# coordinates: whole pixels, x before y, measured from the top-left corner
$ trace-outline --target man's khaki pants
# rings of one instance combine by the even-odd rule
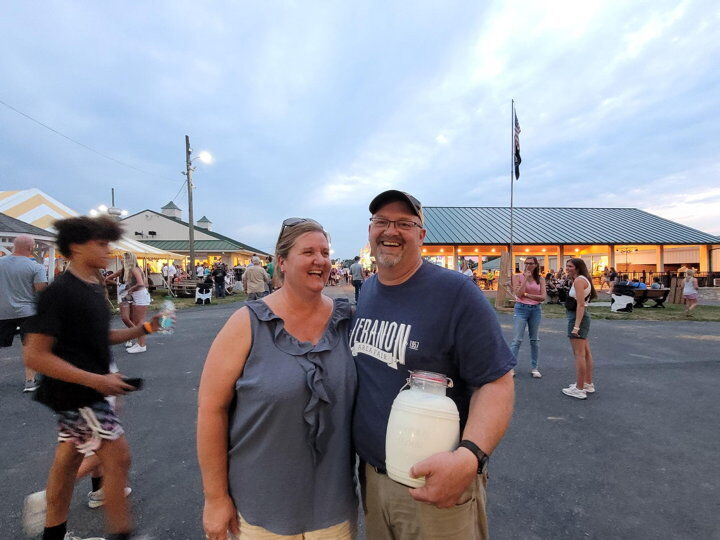
[[[416,501],[409,493],[409,488],[392,480],[385,474],[378,473],[372,466],[365,464],[361,471],[361,481],[367,536],[368,540],[484,540],[489,539],[486,511],[485,512],[487,474],[475,479],[462,495],[457,505],[447,509],[439,509],[433,505]]]

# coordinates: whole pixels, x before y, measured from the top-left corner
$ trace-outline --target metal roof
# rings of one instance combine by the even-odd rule
[[[264,252],[240,247],[235,243],[222,240],[195,240],[194,245],[195,251],[208,252],[230,252],[245,251],[265,255]],[[142,240],[142,242],[152,247],[170,251],[180,251],[185,252],[189,251],[189,240]]]
[[[557,207],[514,207],[514,223],[513,240],[515,244],[585,244],[720,244],[720,237],[697,230],[635,208],[579,208]],[[510,207],[423,207],[425,226],[427,234],[424,244],[457,244],[462,245],[509,244]]]
[[[27,234],[34,237],[40,237],[44,239],[52,239],[55,235],[50,232],[0,212],[0,233],[21,234]]]
[[[212,223],[207,217],[203,215],[197,222],[198,223]]]
[[[181,209],[172,201],[171,201],[164,206],[160,208],[162,209],[166,209],[179,210]]]

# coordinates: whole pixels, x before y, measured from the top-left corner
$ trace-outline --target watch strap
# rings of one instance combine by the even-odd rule
[[[463,440],[459,442],[458,448],[463,447],[471,451],[476,457],[478,461],[478,474],[483,474],[487,468],[487,465],[490,457],[473,442],[469,440]]]

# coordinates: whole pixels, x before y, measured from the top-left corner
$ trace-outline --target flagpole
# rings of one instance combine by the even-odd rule
[[[515,267],[515,263],[513,254],[514,238],[514,158],[515,123],[514,98],[511,102],[511,139],[510,182],[511,186],[510,195],[510,259],[511,263],[510,268],[510,278],[511,280]]]

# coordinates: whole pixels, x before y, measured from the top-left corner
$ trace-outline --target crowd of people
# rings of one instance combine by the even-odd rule
[[[576,379],[561,393],[580,400],[595,392],[588,303],[598,295],[584,260],[570,258],[561,273],[541,275],[538,258],[529,256],[511,282],[515,300],[513,338],[508,347],[495,312],[465,266],[457,273],[423,260],[420,249],[426,234],[422,204],[410,194],[390,189],[371,200],[368,238],[378,271],[368,276],[357,257],[342,276],[355,288],[355,310],[346,299],[332,299],[322,293],[331,276],[330,236],[320,223],[308,218],[289,218],[282,223],[273,258],[265,269],[256,255],[240,277],[248,301],[228,319],[207,353],[198,395],[197,447],[204,494],[203,524],[206,539],[249,538],[354,538],[358,505],[353,464],[356,458],[368,539],[444,538],[461,540],[487,538],[486,497],[489,458],[503,437],[512,415],[517,357],[528,329],[532,378],[541,379],[539,336],[543,304],[554,290],[566,290],[567,335],[574,355]],[[132,539],[136,529],[127,500],[130,450],[112,398],[138,389],[143,381],[123,378],[111,356],[110,345],[125,342],[130,353],[147,351],[145,337],[161,329],[161,313],[145,322],[149,296],[146,278],[131,253],[125,256],[120,270],[104,276],[110,257],[109,243],[120,238],[120,226],[110,218],[77,217],[56,222],[58,248],[71,264],[50,286],[30,257],[33,240],[18,236],[13,256],[0,258],[0,286],[14,293],[0,295],[1,346],[9,346],[19,326],[24,336],[25,388],[56,413],[58,441],[46,489],[27,498],[24,516],[27,532],[42,532],[44,540],[66,539],[70,501],[77,478],[89,474],[93,477],[88,504],[104,507],[109,539]],[[411,467],[411,476],[425,479],[425,486],[408,489],[387,475],[385,437],[391,405],[412,370],[440,373],[455,383],[447,390],[460,415],[461,441],[455,449],[430,456]],[[107,282],[117,279],[123,329],[111,330]],[[202,276],[223,287],[229,269],[220,263]],[[688,301],[697,292],[697,281],[689,270],[684,280]],[[176,280],[183,271],[168,263],[162,276]]]

